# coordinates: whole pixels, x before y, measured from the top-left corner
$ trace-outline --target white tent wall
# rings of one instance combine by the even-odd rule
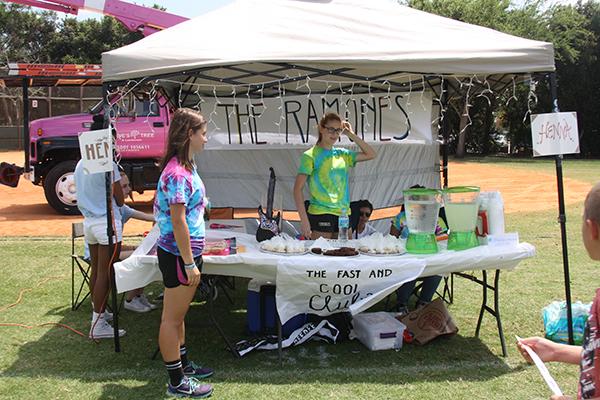
[[[198,168],[213,206],[218,207],[258,207],[267,191],[269,178],[269,167],[273,167],[277,175],[276,196],[282,196],[282,207],[287,210],[295,210],[296,206],[293,199],[293,187],[299,164],[300,156],[307,146],[287,146],[267,149],[211,150],[203,152],[196,156]],[[439,172],[439,147],[437,143],[429,145],[417,144],[392,143],[390,144],[372,144],[378,153],[376,160],[357,164],[350,172],[350,200],[369,199],[376,208],[400,204],[402,200],[402,189],[417,184],[429,187],[440,187]],[[307,191],[305,198],[309,199]]]

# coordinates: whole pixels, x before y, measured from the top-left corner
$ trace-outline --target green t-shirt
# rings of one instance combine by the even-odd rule
[[[308,175],[309,189],[311,196],[310,205],[308,211],[311,214],[331,214],[340,216],[343,208],[349,211],[350,202],[349,198],[348,175],[348,168],[355,166],[357,153],[354,151],[343,148],[334,148],[327,150],[317,145],[304,152],[301,158],[298,173]]]

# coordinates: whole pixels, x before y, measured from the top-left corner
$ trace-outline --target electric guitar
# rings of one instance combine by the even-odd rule
[[[259,205],[258,209],[259,219],[259,226],[256,233],[256,238],[258,242],[261,242],[269,239],[279,234],[279,226],[281,218],[281,214],[279,211],[275,217],[273,215],[273,205],[275,189],[276,177],[273,168],[270,166],[270,175],[268,187],[267,198],[266,211],[263,211],[262,206]]]

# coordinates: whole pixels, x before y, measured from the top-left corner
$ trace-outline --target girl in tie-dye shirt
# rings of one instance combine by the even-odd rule
[[[354,133],[352,127],[348,121],[343,121],[336,113],[327,113],[321,119],[318,126],[319,138],[316,145],[303,153],[294,187],[294,197],[301,221],[301,229],[303,237],[315,239],[319,237],[332,238],[337,238],[338,226],[338,218],[342,213],[343,208],[350,212],[350,206],[348,179],[348,169],[357,163],[375,158],[376,154],[372,147]],[[333,147],[343,132],[360,148],[361,152],[357,152],[343,148]],[[304,204],[303,188],[308,181],[311,198],[307,210]]]
[[[174,397],[208,397],[212,392],[212,386],[201,384],[197,379],[203,379],[212,375],[214,370],[196,364],[188,359],[188,353],[185,343],[185,330],[184,319],[201,277],[202,261],[202,252],[204,245],[205,231],[203,214],[206,204],[205,188],[195,166],[194,155],[202,151],[206,142],[207,124],[202,115],[194,110],[183,108],[174,113],[169,132],[167,148],[161,167],[161,171],[154,204],[154,215],[160,230],[157,252],[160,268],[165,286],[162,317],[159,334],[159,346],[169,377],[167,393]]]

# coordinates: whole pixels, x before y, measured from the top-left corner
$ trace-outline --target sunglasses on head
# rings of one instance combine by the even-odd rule
[[[324,126],[326,127],[324,127],[328,132],[333,134],[334,133],[339,134],[344,130],[341,128],[336,128]]]
[[[360,215],[366,217],[370,217],[371,215],[371,213],[369,212],[360,212]]]

